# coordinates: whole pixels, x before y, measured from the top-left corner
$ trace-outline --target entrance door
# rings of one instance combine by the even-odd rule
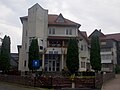
[[[45,71],[60,71],[60,55],[56,54],[58,55],[54,54],[55,55],[50,54],[48,55],[46,55],[45,62]]]
[[[56,71],[57,65],[56,60],[49,60],[48,64],[48,68],[49,70],[47,71]]]

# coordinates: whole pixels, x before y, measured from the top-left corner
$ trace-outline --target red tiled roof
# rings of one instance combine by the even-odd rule
[[[81,31],[82,34],[86,37],[87,37],[87,35],[86,31]]]
[[[120,41],[120,33],[116,33],[114,34],[106,34],[106,39],[113,39],[117,41]]]
[[[110,40],[120,41],[120,33],[116,33],[114,34],[107,34],[103,37],[102,35],[100,38],[101,41]]]
[[[56,18],[57,19],[59,15],[51,14],[49,14],[48,17],[48,25],[58,25],[71,26],[75,26],[80,27],[81,25],[77,23],[72,21],[65,18],[64,17],[65,21],[66,22],[56,22]],[[21,21],[24,19],[28,19],[28,16],[23,16],[25,17],[20,17]]]
[[[120,41],[120,33],[108,34],[106,34],[106,35],[101,32],[101,30],[99,31],[96,29],[89,37],[89,38],[93,35],[97,33],[99,36],[101,41],[109,40],[113,40]]]
[[[81,26],[81,25],[70,20],[64,18],[65,20],[65,22],[56,22],[56,20],[58,17],[58,15],[49,14],[48,17],[48,24],[51,25],[74,25],[75,27],[75,25],[79,27]]]
[[[89,42],[88,39],[86,31],[79,31],[78,29],[78,34],[82,36],[87,42]]]

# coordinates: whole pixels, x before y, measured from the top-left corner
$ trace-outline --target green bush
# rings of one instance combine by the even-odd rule
[[[118,65],[116,65],[115,69],[115,73],[118,74],[119,73],[120,75],[120,66]]]

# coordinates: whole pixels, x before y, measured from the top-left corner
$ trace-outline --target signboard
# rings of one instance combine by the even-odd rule
[[[40,68],[38,67],[40,67],[42,62],[40,61],[42,60],[33,60],[32,64],[33,68],[38,69]]]

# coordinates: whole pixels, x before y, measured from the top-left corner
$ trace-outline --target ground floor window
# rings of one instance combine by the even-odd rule
[[[85,68],[85,62],[82,61],[81,64],[81,68]]]

